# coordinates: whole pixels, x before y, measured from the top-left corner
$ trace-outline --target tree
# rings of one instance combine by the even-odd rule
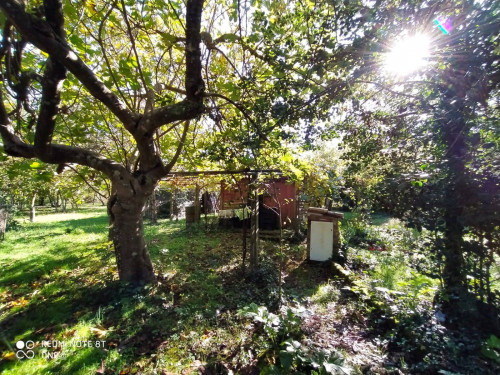
[[[35,209],[37,197],[43,196],[44,192],[49,190],[54,181],[54,176],[55,172],[53,166],[35,161],[31,162],[28,160],[15,160],[6,158],[3,161],[3,167],[0,173],[0,194],[6,197],[10,206],[16,205],[21,209],[26,203],[29,208],[29,217],[32,222],[36,220],[36,211]]]
[[[436,2],[434,8],[423,8],[415,12],[405,13],[407,25],[414,30],[433,32],[432,64],[415,78],[392,80],[375,76],[364,77],[364,87],[358,89],[358,97],[351,102],[352,116],[344,124],[345,140],[350,146],[347,155],[351,160],[349,171],[353,174],[369,170],[373,178],[371,200],[380,207],[405,219],[407,223],[420,229],[424,227],[437,234],[433,250],[444,259],[443,277],[445,289],[450,296],[462,296],[470,287],[465,276],[474,274],[471,266],[482,252],[490,254],[498,251],[498,243],[493,238],[500,225],[498,193],[500,189],[500,178],[498,166],[498,95],[500,87],[498,37],[500,30],[497,19],[500,10],[496,2],[459,1],[454,3]],[[449,17],[454,27],[449,34],[436,35],[439,31],[432,21],[439,16]],[[391,30],[399,32],[401,24]]]
[[[120,278],[129,281],[151,281],[154,274],[142,234],[141,214],[145,203],[160,179],[172,169],[184,151],[184,158],[196,161],[207,157],[222,167],[259,166],[280,162],[285,141],[295,138],[293,128],[303,128],[302,117],[310,125],[318,118],[328,116],[328,101],[317,106],[321,98],[338,98],[349,93],[349,73],[363,56],[362,47],[373,31],[373,23],[358,28],[354,21],[359,11],[370,9],[359,3],[343,4],[256,1],[254,9],[239,1],[213,1],[208,4],[204,24],[207,28],[201,33],[203,0],[182,2],[157,0],[149,2],[126,0],[105,1],[53,0],[23,2],[7,0],[0,3],[2,35],[1,49],[0,128],[4,151],[11,156],[38,159],[59,166],[58,171],[75,164],[104,173],[111,181],[112,195],[108,202],[112,237],[114,242]],[[196,121],[206,111],[209,119]]]
[[[22,3],[12,0],[5,0],[0,5],[2,13],[2,41],[0,52],[2,86],[0,92],[0,131],[3,141],[3,149],[9,155],[26,158],[37,158],[47,163],[58,164],[60,169],[69,164],[77,164],[92,168],[103,173],[112,181],[112,195],[108,202],[112,237],[121,281],[148,282],[154,279],[153,268],[142,232],[142,210],[158,181],[172,169],[182,150],[191,119],[195,119],[203,113],[204,84],[201,73],[200,29],[203,0],[188,0],[185,9],[185,24],[180,20],[176,8],[171,12],[162,10],[159,2],[153,6],[150,12],[140,15],[139,5],[134,2],[87,2],[84,11],[88,20],[99,25],[95,43],[87,46],[78,36],[80,24],[75,4],[58,0],[45,0],[39,8],[36,2]],[[138,96],[150,94],[153,85],[143,65],[140,43],[135,41],[141,36],[141,27],[152,27],[161,22],[162,14],[169,26],[182,24],[185,31],[185,62],[183,68],[186,98],[155,107]],[[112,114],[119,122],[118,129],[122,129],[136,146],[138,156],[135,166],[117,162],[104,154],[75,144],[58,143],[63,137],[56,134],[61,125],[58,121],[69,108],[66,99],[71,96],[76,106],[93,108],[87,104],[78,102],[84,97],[99,102],[103,112]],[[185,120],[181,137],[169,162],[163,160],[154,138],[162,126]],[[131,46],[127,60],[110,61],[109,54],[121,47],[106,44],[104,32],[108,28],[119,35],[111,43],[128,40]],[[71,139],[76,140],[76,124],[68,124]],[[115,90],[111,90],[103,80],[107,73]],[[128,82],[119,81],[121,72],[129,73]],[[140,78],[145,94],[140,89],[132,78]],[[84,95],[78,97],[79,84],[87,91]],[[126,27],[122,30],[117,24],[119,15]],[[143,23],[131,24],[140,17]],[[113,70],[118,62],[120,71]],[[134,72],[130,72],[130,65],[134,66]],[[101,59],[93,60],[97,54]],[[108,66],[101,69],[97,65]]]

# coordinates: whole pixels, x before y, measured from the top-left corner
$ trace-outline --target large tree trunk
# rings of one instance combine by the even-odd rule
[[[150,200],[150,219],[152,224],[157,224],[158,220],[158,209],[156,197],[156,189],[152,194]]]
[[[142,214],[147,198],[142,196],[124,197],[114,193],[110,198],[108,205],[108,212],[110,216],[110,239],[114,242],[115,253],[120,279],[122,281],[136,283],[147,283],[153,281],[155,277],[152,264],[143,233],[143,221]]]
[[[445,247],[444,252],[445,259],[443,272],[444,286],[450,292],[459,294],[466,290],[465,263],[463,255],[463,226],[460,222],[459,215],[462,214],[458,204],[454,208],[449,207],[445,216],[446,230],[445,229],[444,243]]]

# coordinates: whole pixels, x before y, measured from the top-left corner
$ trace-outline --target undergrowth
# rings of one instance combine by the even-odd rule
[[[241,233],[221,231],[212,226],[185,228],[185,223],[160,220],[158,225],[145,226],[145,234],[158,277],[157,283],[143,287],[119,284],[112,245],[107,238],[105,208],[87,208],[74,213],[38,215],[39,223],[22,222],[18,230],[8,232],[0,250],[0,369],[3,374],[55,373],[60,374],[199,374],[261,374],[410,373],[494,373],[498,367],[499,344],[494,338],[446,329],[443,322],[446,318],[432,302],[441,280],[431,272],[431,261],[425,255],[426,237],[404,227],[392,218],[378,217],[376,224],[348,220],[342,224],[346,258],[344,266],[305,262],[306,244],[288,245],[278,249],[276,242],[262,241],[261,267],[254,273],[242,273]],[[19,340],[36,342],[34,359],[16,359],[16,344]],[[39,344],[44,340],[67,342],[105,342],[104,346],[49,348]]]

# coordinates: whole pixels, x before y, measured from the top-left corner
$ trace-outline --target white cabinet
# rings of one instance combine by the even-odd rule
[[[310,260],[317,261],[325,261],[332,257],[334,242],[334,237],[333,233],[334,229],[334,222],[315,221],[311,221],[310,246]]]
[[[307,250],[308,259],[314,261],[325,261],[331,258],[334,260],[338,258],[340,246],[339,220],[343,219],[343,214],[339,212],[335,212],[322,208],[309,207],[307,212],[308,220],[308,245]]]

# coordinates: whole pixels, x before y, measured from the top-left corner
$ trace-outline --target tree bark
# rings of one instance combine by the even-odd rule
[[[444,240],[444,253],[445,259],[444,263],[443,276],[445,289],[451,294],[462,295],[467,289],[466,284],[465,263],[463,255],[463,245],[464,225],[462,221],[464,213],[464,206],[468,192],[466,182],[467,178],[465,164],[468,158],[465,138],[468,128],[464,116],[465,106],[463,97],[457,94],[461,91],[458,86],[445,92],[446,101],[445,108],[448,116],[444,121],[442,128],[443,135],[447,150],[446,166],[448,175],[445,191],[445,208],[444,219],[445,223]]]
[[[76,164],[87,166],[103,173],[113,181],[112,194],[107,205],[110,218],[110,238],[114,243],[120,280],[131,282],[151,282],[154,278],[153,268],[143,235],[142,214],[146,203],[158,181],[171,171],[183,149],[189,128],[189,120],[197,118],[205,111],[203,100],[205,87],[202,76],[200,33],[203,6],[204,0],[187,0],[186,4],[185,99],[141,114],[129,109],[123,101],[104,84],[97,74],[80,58],[66,41],[63,6],[61,0],[44,0],[45,18],[26,11],[24,3],[14,0],[1,0],[0,9],[19,34],[20,42],[32,44],[49,55],[44,72],[38,118],[36,123],[34,144],[28,143],[14,131],[10,114],[4,104],[3,94],[6,90],[0,90],[0,135],[5,153],[14,157],[32,158],[36,157],[49,164]],[[72,73],[87,90],[92,97],[104,104],[136,141],[140,157],[139,167],[132,175],[128,168],[90,149],[52,143],[57,117],[63,115],[59,110],[60,94],[67,71]],[[172,159],[165,165],[154,140],[155,129],[179,120],[186,120],[183,132]]]
[[[201,211],[200,202],[200,188],[198,184],[199,183],[196,183],[195,188],[195,195],[194,199],[195,215],[194,222],[197,223],[200,221],[200,215]]]
[[[251,205],[252,216],[251,217],[251,233],[250,256],[250,266],[252,273],[256,270],[258,266],[259,248],[259,197],[257,184],[258,178],[258,174],[255,174],[252,178],[252,180],[249,185],[249,198]]]
[[[62,212],[65,213],[66,213],[66,207],[67,201],[65,197],[62,197],[61,200]]]
[[[36,208],[35,210],[36,198],[37,194],[35,193],[33,193],[31,198],[30,211],[30,222],[35,222],[36,218]]]
[[[150,200],[150,219],[152,224],[157,224],[158,220],[158,209],[156,197],[156,189],[152,194]]]
[[[148,197],[143,197],[137,196],[133,199],[115,194],[110,197],[108,204],[108,212],[110,216],[110,238],[114,244],[116,260],[121,281],[136,283],[147,283],[153,281],[155,277],[152,265],[143,232],[143,221],[142,214]]]

